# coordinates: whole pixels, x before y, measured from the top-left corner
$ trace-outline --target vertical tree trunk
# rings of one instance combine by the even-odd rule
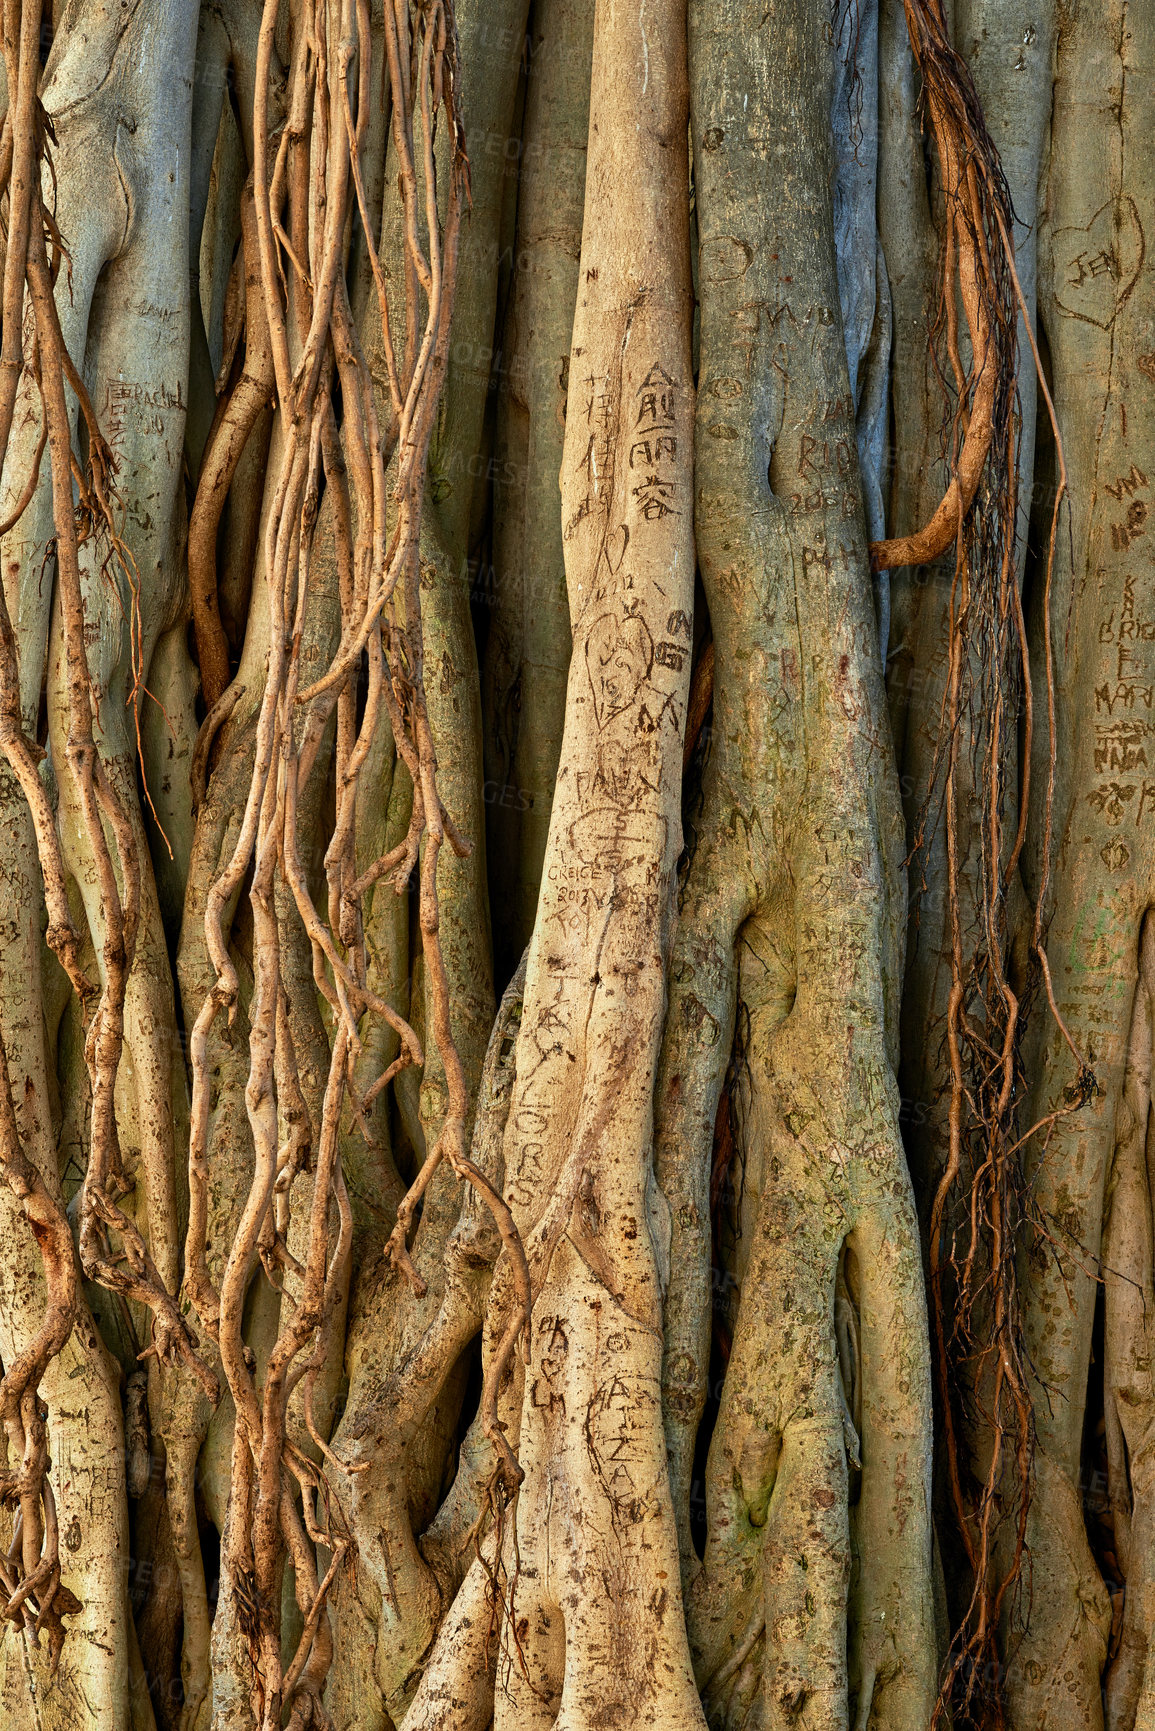
[[[505,1548],[507,1680],[496,1696],[495,1727],[557,1724],[569,1731],[613,1723],[668,1727],[701,1725],[678,1586],[677,1543],[666,1471],[660,1400],[662,1292],[668,1273],[669,1224],[651,1173],[653,1075],[660,1043],[675,864],[680,842],[679,789],[693,601],[692,406],[687,247],[666,240],[688,234],[684,10],[673,0],[638,12],[617,0],[596,5],[583,242],[569,375],[561,507],[573,644],[562,749],[526,987],[505,1155],[506,1187],[526,1248],[536,1298],[518,1430],[525,1480],[516,1500],[516,1545]]]
[[[715,637],[715,716],[698,847],[686,883],[659,1096],[658,1172],[676,1222],[666,1344],[667,1411],[699,1680],[721,1723],[739,1726],[753,1709],[775,1726],[805,1715],[812,1724],[926,1724],[935,1695],[928,1482],[929,1380],[916,1225],[898,1134],[894,1078],[903,904],[896,786],[874,744],[886,731],[828,194],[832,35],[802,6],[727,27],[696,9],[690,38],[696,181],[700,201],[702,346],[697,432],[697,542]],[[690,1549],[686,1502],[709,1347],[710,1149],[739,1003],[746,1023],[738,1126],[744,1152],[737,1275],[744,1290],[707,1467],[708,1540],[701,1566]],[[853,1349],[840,1355],[834,1324],[840,1269],[854,1306]]]
[[[0,1505],[0,1731],[593,1731],[600,1727],[1141,1731],[1155,1715],[1153,1505],[1150,822],[1152,339],[1145,176],[1155,15],[1149,0],[951,0],[86,0],[7,0],[0,23],[0,877]]]

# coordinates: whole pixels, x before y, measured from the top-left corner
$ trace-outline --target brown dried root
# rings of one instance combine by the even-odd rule
[[[942,501],[923,529],[908,537],[875,543],[870,550],[875,571],[928,563],[944,552],[959,535],[990,459],[995,488],[1002,487],[998,456],[1011,434],[1016,377],[1016,311],[1000,231],[1009,236],[1012,218],[1009,192],[969,71],[952,45],[940,0],[904,0],[911,45],[924,82],[925,98],[935,137],[945,209],[940,320],[945,329],[945,349],[959,397],[952,430],[951,479]],[[968,375],[960,354],[956,296],[961,297],[970,335],[971,363]]]
[[[956,543],[949,621],[947,678],[933,783],[942,775],[952,984],[944,1029],[949,1063],[949,1154],[932,1203],[929,1248],[932,1325],[949,1496],[973,1581],[970,1602],[952,1646],[935,1717],[953,1710],[955,1723],[1004,1724],[997,1635],[1003,1606],[1023,1575],[1034,1439],[1031,1373],[1024,1356],[1016,1256],[1030,1208],[1021,1155],[1028,1138],[1051,1127],[1055,1116],[1023,1133],[1017,1109],[1024,1092],[1021,1053],[1026,1021],[1040,978],[1057,1017],[1043,945],[1055,762],[1049,611],[1056,531],[1066,480],[1059,434],[1015,267],[1010,196],[970,73],[952,45],[940,0],[904,0],[910,37],[935,137],[945,209],[940,312],[931,354],[942,348],[956,394],[950,437],[950,485],[929,522],[916,534],[871,546],[874,570],[931,562]],[[1044,877],[1034,914],[1029,977],[1011,982],[1007,902],[1027,833],[1033,712],[1027,637],[1016,573],[1018,322],[1021,309],[1055,436],[1061,479],[1054,512],[1044,600],[1050,760],[1045,802]],[[989,1439],[981,1485],[972,1492],[964,1461],[963,1429],[978,1423]],[[970,800],[979,812],[976,865],[962,863]],[[1079,1075],[1067,1110],[1075,1110],[1095,1084],[1068,1037]],[[963,364],[956,314],[961,299],[972,346],[969,371]],[[1025,712],[1025,738],[1020,758],[1017,721],[1020,698]],[[924,811],[915,840],[916,851],[926,843]]]
[[[245,285],[244,362],[241,375],[218,408],[204,453],[198,488],[189,523],[188,550],[189,584],[203,696],[210,712],[225,693],[229,677],[228,646],[218,607],[216,564],[217,533],[227,494],[249,437],[273,393],[274,371],[258,263],[255,208],[251,185],[246,185],[241,204],[242,246]]]

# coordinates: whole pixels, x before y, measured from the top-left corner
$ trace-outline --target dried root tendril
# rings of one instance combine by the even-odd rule
[[[1055,696],[1050,637],[1050,598],[1059,515],[1067,487],[1062,444],[1015,265],[1011,198],[969,70],[953,46],[940,0],[904,0],[907,24],[936,147],[944,207],[939,315],[932,333],[932,357],[952,408],[946,432],[949,485],[928,522],[913,535],[872,545],[872,565],[878,571],[929,563],[954,547],[946,682],[932,787],[915,836],[915,857],[927,844],[928,807],[941,790],[946,852],[951,985],[944,1032],[949,1064],[949,1153],[932,1202],[929,1249],[932,1324],[947,1483],[972,1578],[971,1600],[952,1644],[935,1716],[959,1724],[1004,1723],[998,1633],[1004,1604],[1023,1578],[1034,1443],[1031,1371],[1024,1354],[1016,1253],[1034,1216],[1022,1160],[1025,1145],[1094,1093],[1094,1080],[1062,1023],[1050,981],[1044,945],[1055,767]],[[1051,531],[1043,607],[1050,763],[1045,799],[1044,876],[1033,917],[1027,977],[1011,981],[1007,902],[1027,833],[1033,721],[1031,669],[1015,559],[1018,498],[1018,330],[1021,311],[1054,433],[1060,473]],[[1077,1066],[1078,1081],[1063,1109],[1024,1131],[1018,1118],[1026,1090],[1021,1054],[1024,1030],[1040,981]],[[977,1417],[991,1438],[984,1483],[973,1489],[965,1476],[962,1430]],[[957,313],[961,304],[969,335],[969,366],[965,363]],[[963,866],[967,826],[978,829],[970,853],[978,865]],[[1022,701],[1025,736],[1020,754],[1017,711]],[[979,881],[966,893],[963,871],[977,871]]]

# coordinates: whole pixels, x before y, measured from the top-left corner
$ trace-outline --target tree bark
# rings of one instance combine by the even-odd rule
[[[1154,1718],[1151,1084],[1155,951],[1149,916],[1150,488],[1155,441],[1146,174],[1152,5],[929,0],[73,0],[5,0],[0,147],[0,1211],[0,1731],[507,1731],[526,1728],[1139,1731]]]

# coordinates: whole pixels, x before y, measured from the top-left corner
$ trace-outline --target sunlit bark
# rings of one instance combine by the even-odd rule
[[[1155,320],[1148,255],[1152,1],[679,0],[5,0],[0,151],[0,1405],[0,1731],[603,1731],[609,1727],[922,1731],[936,1722],[1045,1731],[1144,1731],[1155,1715],[1152,1061],[1155,990],[1150,884]]]

